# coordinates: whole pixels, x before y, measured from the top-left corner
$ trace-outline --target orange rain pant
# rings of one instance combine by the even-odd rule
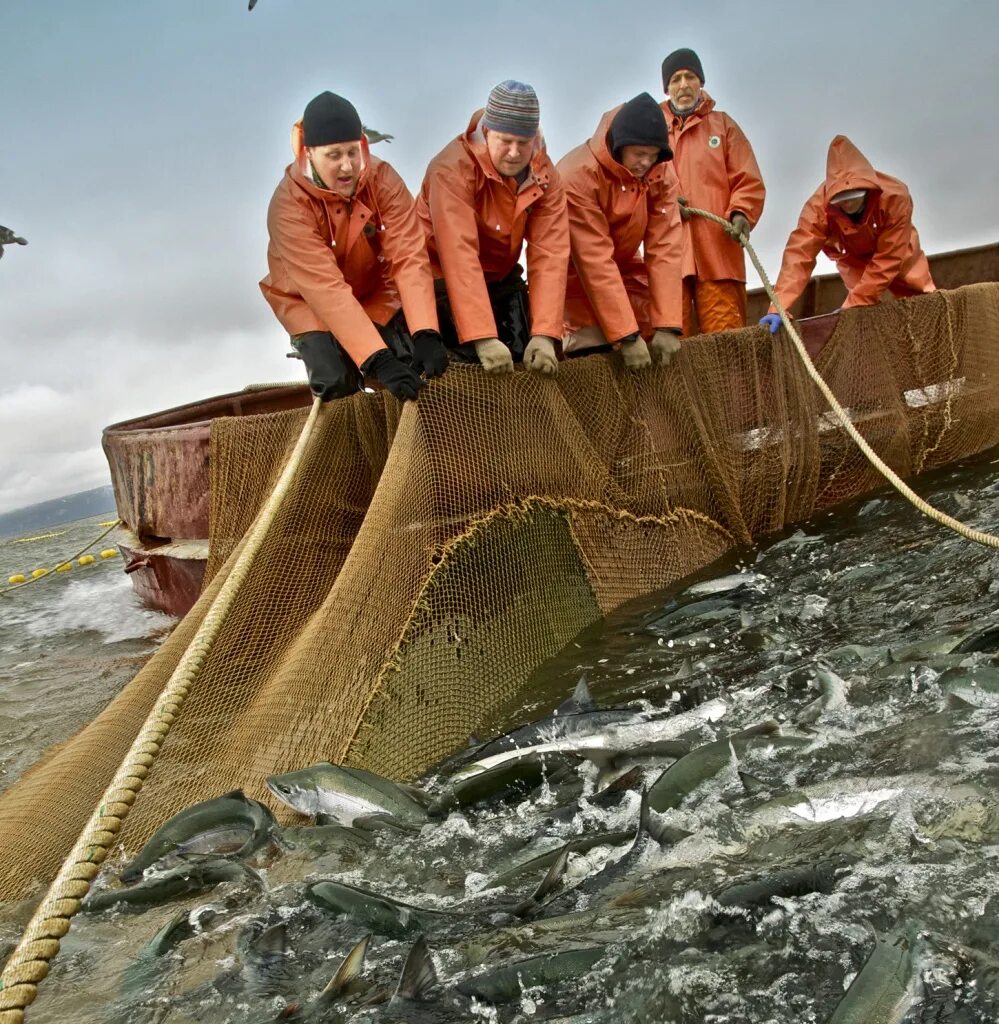
[[[746,326],[747,297],[745,282],[736,280],[702,281],[693,276],[683,278],[682,302],[683,330],[684,336],[689,337],[696,334],[738,329]]]

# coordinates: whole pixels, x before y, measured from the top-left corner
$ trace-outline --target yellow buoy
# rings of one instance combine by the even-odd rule
[[[95,562],[95,557],[89,554],[85,554],[79,558],[78,563],[80,566],[84,566],[92,564]]]
[[[14,585],[24,583],[26,582],[26,576],[22,574],[16,574],[9,577],[8,582],[9,584]]]
[[[100,557],[103,559],[107,559],[115,557],[118,555],[117,549],[105,549],[100,552]]]
[[[56,571],[60,573],[65,572],[71,571],[73,566],[71,562],[67,562],[61,564],[56,567]]]
[[[32,578],[39,578],[44,576],[48,574],[49,570],[44,568],[39,568],[34,570],[33,570],[31,574]]]

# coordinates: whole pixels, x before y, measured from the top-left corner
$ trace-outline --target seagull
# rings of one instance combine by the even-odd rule
[[[256,4],[257,0],[249,0],[248,7],[248,11],[252,11],[254,8]]]
[[[380,132],[362,125],[362,130],[367,139],[370,144],[375,144],[383,141],[390,142],[394,139],[393,135]]]
[[[2,258],[4,251],[4,246],[12,244],[27,245],[28,243],[26,239],[17,235],[7,227],[0,225],[0,258]]]

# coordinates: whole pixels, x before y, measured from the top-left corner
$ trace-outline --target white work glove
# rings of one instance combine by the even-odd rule
[[[680,341],[674,333],[668,330],[661,329],[655,331],[648,345],[652,357],[656,364],[662,366],[668,366],[674,357],[680,350]]]
[[[651,367],[651,358],[647,344],[639,335],[635,338],[627,338],[621,341],[619,345],[624,363],[629,370],[636,370]]]
[[[488,338],[474,342],[475,350],[483,369],[488,373],[494,374],[511,373],[513,369],[512,353],[498,338]]]
[[[525,350],[523,360],[524,364],[529,370],[547,375],[554,375],[558,370],[558,363],[554,343],[548,336],[532,336]]]

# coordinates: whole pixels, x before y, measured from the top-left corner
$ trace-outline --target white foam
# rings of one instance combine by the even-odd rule
[[[138,599],[128,579],[124,576],[106,575],[99,579],[71,582],[48,603],[38,608],[34,616],[24,623],[27,634],[37,638],[53,637],[61,634],[89,630],[100,634],[105,644],[151,637],[172,627],[175,620],[165,614],[145,608]]]

